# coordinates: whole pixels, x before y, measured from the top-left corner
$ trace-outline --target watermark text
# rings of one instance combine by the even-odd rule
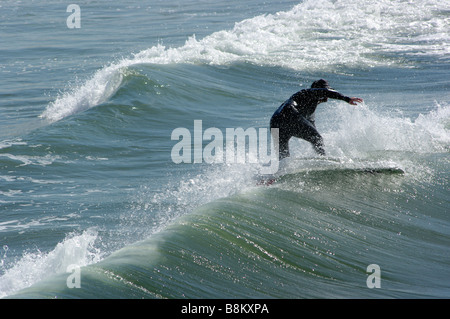
[[[73,264],[72,264],[67,267],[66,272],[71,273],[67,278],[66,283],[68,288],[81,288],[81,270],[80,266]]]
[[[367,267],[367,273],[370,273],[366,281],[367,287],[371,289],[376,288],[381,288],[381,271],[380,267],[376,264],[372,264]]]
[[[203,130],[203,125],[202,120],[194,120],[194,130],[192,135],[190,130],[186,128],[177,128],[172,131],[171,139],[180,141],[174,145],[171,152],[172,161],[177,164],[182,163],[206,163],[210,164],[219,163],[224,163],[231,164],[240,163],[261,164],[260,170],[261,174],[275,174],[278,170],[279,166],[278,149],[278,139],[279,141],[278,129],[271,129],[271,138],[268,136],[268,128],[261,128],[257,129],[252,127],[244,130],[243,128],[226,128],[224,133],[219,129],[214,127]],[[204,141],[210,141],[204,147],[203,143]],[[272,140],[272,143],[268,142],[268,138]]]
[[[81,27],[81,10],[79,5],[75,4],[71,4],[67,6],[67,8],[66,12],[71,12],[71,14],[67,17],[66,22],[67,28],[72,29],[82,28]]]

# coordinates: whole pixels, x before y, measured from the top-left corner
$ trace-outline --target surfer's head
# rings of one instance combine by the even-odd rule
[[[329,85],[328,81],[327,81],[323,79],[319,79],[321,80],[314,81],[311,86],[311,88],[324,88],[331,89],[330,85]]]
[[[315,88],[316,89],[318,88],[332,89],[327,81],[323,79],[319,79],[321,80],[314,81],[311,86],[311,88]],[[328,98],[324,97],[324,98],[319,99],[319,103],[327,102]]]

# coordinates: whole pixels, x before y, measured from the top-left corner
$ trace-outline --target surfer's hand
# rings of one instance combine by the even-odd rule
[[[354,97],[350,98],[349,104],[353,105],[357,105],[357,103],[362,103],[363,101],[363,99]]]

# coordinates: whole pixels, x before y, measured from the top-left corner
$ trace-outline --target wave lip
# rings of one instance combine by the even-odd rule
[[[80,86],[66,92],[54,101],[50,103],[40,117],[53,122],[60,120],[66,117],[86,110],[104,102],[115,93],[121,83],[123,76],[120,71],[126,64],[122,62],[118,64],[113,64],[96,72],[93,77]]]
[[[94,244],[98,237],[98,232],[94,229],[89,229],[78,235],[70,235],[63,241],[56,246],[52,251],[45,253],[39,251],[25,253],[23,257],[12,267],[5,270],[4,274],[0,278],[0,298],[12,295],[17,292],[41,281],[50,278],[56,274],[65,273],[70,265],[76,265],[81,267],[101,260],[102,254],[94,248]],[[0,266],[3,266],[1,262]]]

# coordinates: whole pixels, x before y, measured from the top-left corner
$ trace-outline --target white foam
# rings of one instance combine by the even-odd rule
[[[93,229],[88,229],[80,235],[71,235],[58,244],[52,251],[45,253],[38,251],[25,253],[20,260],[11,267],[3,271],[0,280],[0,298],[8,296],[37,282],[45,279],[54,274],[67,272],[68,265],[76,265],[80,267],[100,261],[102,254],[94,248],[94,244],[98,237],[97,232]],[[7,259],[7,252],[5,249],[0,265],[3,268]]]
[[[105,101],[114,94],[121,82],[122,78],[121,68],[134,64],[129,60],[125,60],[101,69],[95,73],[93,77],[80,86],[78,86],[71,90],[66,92],[48,105],[46,109],[41,115],[41,117],[51,121],[56,121],[76,113],[84,111]]]
[[[20,166],[34,165],[43,166],[51,165],[52,163],[61,158],[58,156],[53,156],[48,154],[44,156],[39,156],[19,155],[15,155],[7,153],[2,153],[1,155],[0,153],[0,158],[5,157],[13,161],[21,162]]]
[[[21,139],[16,139],[14,140],[6,140],[0,141],[0,150],[3,149],[5,149],[15,145],[27,145],[27,143],[22,141]]]
[[[450,146],[450,132],[447,126],[450,119],[450,106],[441,106],[436,110],[424,115],[420,115],[415,119],[400,116],[379,114],[365,106],[350,107],[347,105],[337,104],[330,112],[336,112],[335,117],[340,126],[333,131],[323,134],[328,150],[335,156],[358,157],[378,151],[391,151],[421,153],[432,153],[445,151]]]
[[[415,124],[419,126],[424,130],[431,136],[434,141],[447,148],[450,148],[450,105],[444,104],[437,104],[437,109],[427,114],[420,114],[418,118],[415,120]]]
[[[279,66],[297,70],[320,71],[332,71],[341,67],[370,67],[379,65],[386,66],[400,63],[391,57],[386,57],[392,52],[401,52],[407,55],[435,55],[442,59],[448,57],[450,38],[448,11],[448,3],[438,0],[406,1],[396,0],[341,0],[337,1],[321,0],[306,0],[291,10],[274,14],[259,16],[236,23],[233,29],[216,32],[200,40],[193,36],[189,38],[183,46],[175,48],[167,48],[161,45],[157,45],[138,53],[131,58],[122,60],[100,69],[86,82],[66,92],[49,104],[41,116],[49,121],[56,121],[73,114],[86,110],[107,100],[118,88],[122,79],[122,70],[132,65],[145,63],[154,64],[190,63],[224,65],[236,62],[247,62],[265,66]]]

